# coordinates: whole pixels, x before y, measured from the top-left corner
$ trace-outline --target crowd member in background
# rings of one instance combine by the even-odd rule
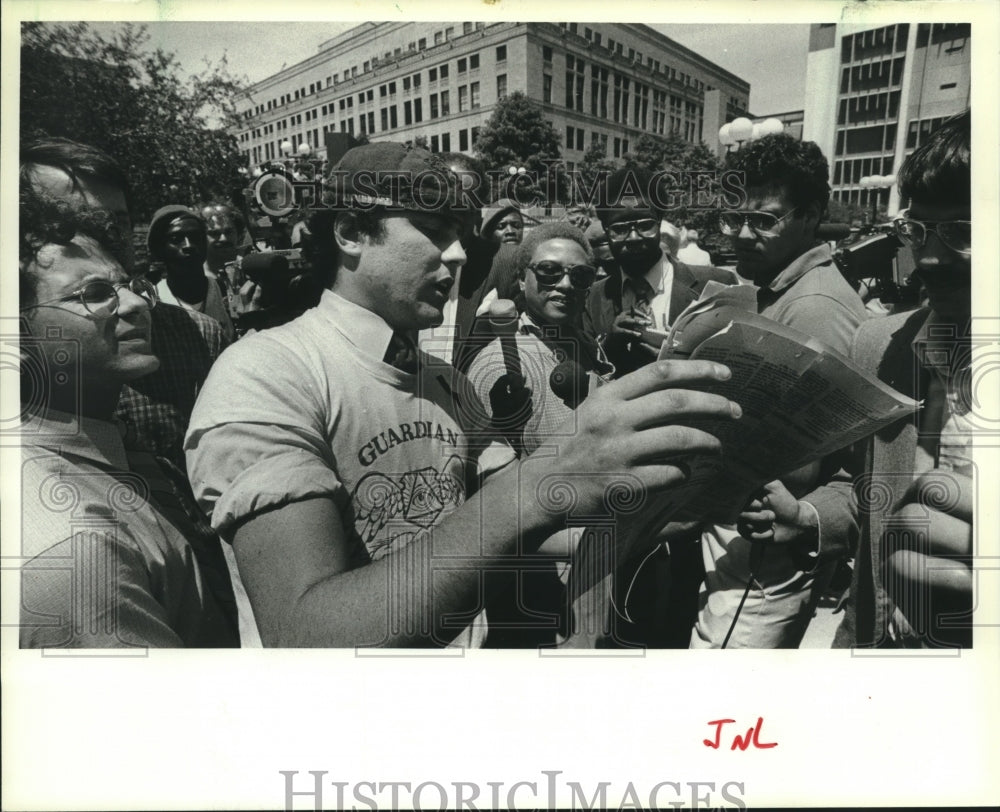
[[[797,648],[839,561],[849,555],[857,538],[856,512],[851,504],[849,475],[842,468],[844,457],[835,455],[768,484],[737,524],[707,524],[700,535],[706,573],[692,647],[720,647],[729,637],[729,647]],[[828,163],[816,144],[781,134],[758,139],[737,154],[735,168],[745,173],[746,201],[744,208],[720,213],[720,229],[733,241],[738,273],[758,286],[758,313],[815,338],[846,355],[855,332],[867,316],[862,301],[835,266],[829,245],[817,238],[817,228],[829,201]],[[753,581],[742,609],[738,609],[750,581]]]
[[[156,286],[161,301],[193,311],[204,313],[219,322],[228,341],[235,339],[233,326],[218,285],[205,269],[208,241],[206,223],[197,213],[182,205],[168,205],[157,210],[152,217],[147,237],[147,246],[151,258],[164,264],[165,276]]]
[[[681,231],[681,243],[677,255],[678,260],[682,261],[690,265],[711,265],[711,259],[709,254],[698,245],[700,235],[697,230],[684,228]]]
[[[236,627],[236,611],[230,582],[219,540],[196,504],[188,482],[182,444],[196,398],[212,364],[227,344],[218,321],[198,312],[161,303],[150,312],[152,350],[160,362],[157,369],[122,385],[114,416],[128,428],[129,445],[152,452],[173,492],[171,500],[179,502],[187,516],[185,534],[197,555],[207,584]],[[109,212],[124,235],[132,235],[129,183],[125,173],[115,159],[96,148],[64,139],[51,139],[26,146],[21,152],[21,193],[61,201],[72,208],[91,207]],[[124,238],[121,244],[123,267],[132,265],[132,240]]]
[[[612,206],[598,211],[617,269],[592,287],[586,303],[583,321],[585,330],[603,346],[608,358],[621,376],[654,360],[660,347],[642,343],[642,331],[648,327],[663,332],[686,306],[698,298],[706,283],[711,280],[733,285],[737,280],[732,272],[716,268],[691,268],[667,255],[660,242],[661,213],[654,209],[649,197],[622,199],[622,192],[636,187],[648,192],[654,180],[652,173],[642,169],[621,169],[611,174],[607,180],[607,199]]]
[[[572,412],[587,395],[593,374],[607,375],[614,370],[598,358],[597,347],[580,333],[580,318],[587,292],[596,278],[593,257],[582,231],[568,222],[539,225],[528,232],[519,247],[517,261],[520,294],[517,299],[519,317],[507,339],[495,338],[474,360],[467,374],[497,429],[523,457],[573,427]],[[488,581],[487,615],[491,626],[487,647],[530,647],[554,644],[570,633],[563,579],[573,546],[567,529],[547,540],[539,552],[560,557],[560,564],[541,559],[535,568],[492,573]]]
[[[681,244],[681,232],[679,228],[668,220],[664,219],[660,221],[660,246],[666,256],[676,258]]]
[[[449,170],[455,173],[467,198],[466,221],[461,240],[467,261],[456,270],[456,278],[443,311],[443,324],[419,331],[420,348],[465,371],[478,351],[492,338],[492,331],[487,323],[477,319],[483,305],[499,297],[499,288],[507,292],[514,282],[513,263],[509,258],[516,252],[516,247],[486,239],[482,236],[482,211],[477,202],[489,192],[488,178],[480,161],[462,153],[440,153],[440,158]]]
[[[666,363],[600,389],[576,413],[577,435],[558,443],[555,456],[515,462],[512,450],[492,437],[486,416],[465,375],[418,350],[416,331],[440,323],[456,270],[466,259],[459,236],[468,216],[447,206],[429,210],[420,201],[450,199],[457,179],[434,154],[410,145],[384,142],[349,149],[330,173],[331,230],[313,236],[335,242],[333,277],[318,306],[289,324],[242,339],[216,363],[197,405],[186,442],[189,468],[198,498],[232,547],[263,642],[271,646],[476,645],[482,642],[481,588],[484,571],[531,553],[558,528],[562,515],[540,501],[542,479],[574,480],[579,510],[587,512],[603,506],[605,488],[619,476],[639,475],[652,497],[684,478],[667,460],[676,454],[714,453],[718,440],[683,424],[708,415],[738,417],[739,409],[721,397],[686,390],[680,397],[657,392],[671,385],[702,386],[729,373],[708,362]],[[362,171],[367,181],[382,176],[376,191],[389,202],[372,208],[370,193],[353,183]]]
[[[916,310],[867,321],[856,333],[851,358],[902,393],[922,401],[922,408],[914,417],[881,430],[863,446],[864,471],[855,481],[863,523],[846,615],[834,644],[838,646],[971,646],[973,593],[972,557],[973,491],[971,448],[975,424],[971,412],[971,196],[970,141],[971,115],[969,111],[943,124],[907,158],[899,172],[900,195],[910,203],[894,223],[895,233],[910,250],[929,305]]]
[[[642,330],[652,328],[664,332],[683,309],[697,298],[710,279],[731,285],[738,281],[732,272],[712,267],[690,267],[665,254],[660,241],[662,213],[654,209],[650,195],[655,176],[645,169],[621,169],[607,178],[606,197],[609,207],[598,211],[616,266],[614,272],[594,284],[587,298],[583,319],[584,331],[601,345],[608,360],[616,367],[616,376],[622,376],[654,361],[660,347],[642,341]],[[690,623],[676,618],[692,618],[703,571],[697,541],[688,538],[688,543],[673,545],[669,555],[666,546],[660,546],[643,566],[638,560],[622,562],[615,572],[614,591],[620,606],[626,593],[632,597],[625,620],[616,613],[613,637],[618,643],[654,646],[687,647]],[[643,198],[625,197],[623,192],[643,191]],[[688,589],[670,586],[671,578]]]
[[[612,254],[607,236],[599,219],[594,219],[587,227],[585,234],[594,256],[595,265],[597,266],[599,279],[618,272],[614,258]]]
[[[511,201],[507,199],[500,199],[485,210],[483,217],[482,234],[485,239],[498,243],[519,244],[522,240],[524,232],[524,220],[519,208]]]
[[[29,187],[22,191],[20,211],[20,285],[22,392],[22,555],[28,559],[21,572],[20,646],[25,647],[219,647],[235,645],[235,633],[205,585],[194,552],[183,534],[187,520],[150,454],[128,449],[112,416],[122,385],[155,371],[159,365],[150,342],[150,311],[156,303],[155,287],[141,277],[128,277],[120,263],[126,255],[119,230],[105,211],[39,194]]]

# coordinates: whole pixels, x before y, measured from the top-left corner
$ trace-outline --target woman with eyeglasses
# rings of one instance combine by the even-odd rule
[[[505,434],[522,457],[532,453],[569,424],[567,420],[595,383],[595,377],[611,374],[613,367],[599,359],[596,345],[584,337],[579,326],[584,300],[597,275],[592,253],[584,232],[566,221],[536,226],[525,235],[517,254],[519,296],[517,321],[482,350],[470,367],[468,375],[499,432]],[[487,647],[528,647],[558,642],[552,619],[565,609],[563,586],[553,565],[540,562],[518,572],[494,574],[488,581],[487,613],[491,621]],[[572,542],[567,530],[546,541],[542,551],[568,559]],[[519,595],[519,606],[512,602]]]
[[[120,238],[111,218],[103,210],[71,209],[67,204],[26,195],[20,206],[20,264],[22,459],[22,555],[29,559],[22,569],[20,640],[22,647],[232,646],[234,637],[205,589],[191,547],[174,523],[184,524],[179,503],[154,506],[153,497],[172,493],[150,454],[127,451],[122,432],[111,421],[122,385],[159,368],[150,343],[150,312],[157,302],[155,288],[143,278],[127,278],[120,261]]]

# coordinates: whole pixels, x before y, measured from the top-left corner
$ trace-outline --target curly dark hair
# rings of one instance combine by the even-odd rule
[[[19,203],[19,301],[21,309],[35,302],[37,285],[36,275],[30,268],[41,248],[47,244],[67,245],[78,235],[90,236],[124,266],[126,253],[125,238],[111,214],[103,209],[55,198],[26,189],[21,191]]]
[[[946,207],[962,207],[970,204],[971,196],[970,149],[971,133],[971,109],[947,121],[905,159],[899,173],[899,185],[901,194],[906,198],[930,205]]]
[[[735,169],[745,173],[745,187],[776,191],[783,190],[789,202],[796,208],[803,208],[815,203],[821,216],[826,210],[830,194],[828,161],[818,146],[812,141],[798,141],[786,133],[764,136],[750,143],[747,147],[737,152],[732,164]]]

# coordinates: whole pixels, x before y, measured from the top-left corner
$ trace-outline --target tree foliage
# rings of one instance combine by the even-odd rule
[[[84,23],[63,24],[25,23],[22,29],[20,104],[22,143],[44,136],[60,136],[91,144],[111,154],[124,166],[132,185],[136,220],[147,219],[157,207],[169,203],[189,204],[214,198],[230,199],[244,183],[237,171],[244,163],[235,138],[226,130],[237,122],[235,100],[246,84],[229,74],[224,55],[215,65],[206,60],[201,71],[185,78],[174,55],[160,49],[150,50],[145,26],[123,25],[111,34],[102,33]]]
[[[497,102],[491,117],[481,129],[474,147],[476,153],[489,171],[506,171],[509,166],[523,167],[530,173],[541,180],[551,171],[552,161],[562,163],[560,138],[551,122],[545,118],[542,109],[521,92],[514,92]]]
[[[674,205],[666,214],[667,219],[677,225],[699,230],[701,244],[709,250],[728,250],[728,240],[718,232],[718,214],[721,204],[717,179],[724,168],[723,163],[703,143],[691,144],[674,132],[665,137],[644,133],[634,143],[633,148],[624,156],[625,166],[646,168],[654,172],[664,171],[667,189],[672,192]]]

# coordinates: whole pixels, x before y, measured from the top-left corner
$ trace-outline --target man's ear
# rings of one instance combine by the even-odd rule
[[[817,202],[814,201],[803,207],[802,218],[812,225],[811,230],[815,230],[822,218],[825,208]]]
[[[360,255],[362,246],[362,237],[357,219],[353,214],[346,212],[337,215],[334,225],[334,235],[338,250],[348,256],[356,257]]]

